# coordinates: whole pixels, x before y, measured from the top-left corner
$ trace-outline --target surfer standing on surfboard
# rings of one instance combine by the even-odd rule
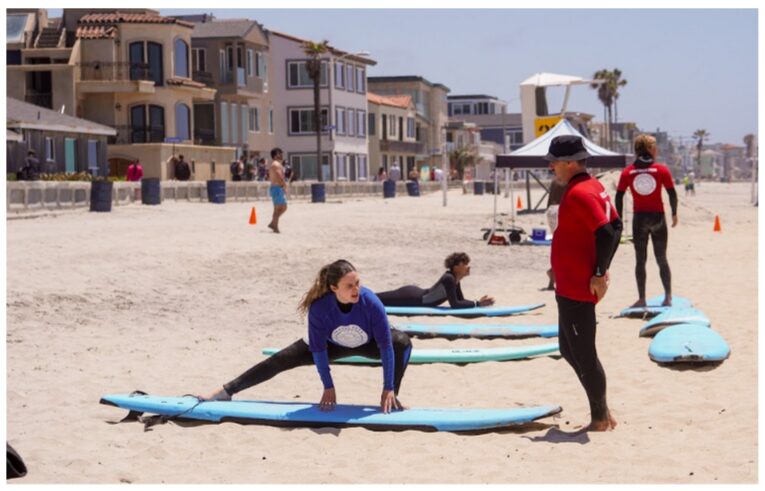
[[[639,297],[632,307],[646,307],[646,271],[647,249],[649,238],[652,242],[656,261],[659,267],[661,280],[665,291],[664,306],[672,306],[671,273],[667,258],[668,232],[661,192],[664,187],[669,197],[672,214],[672,228],[678,224],[677,208],[678,201],[671,173],[666,165],[655,162],[657,151],[656,138],[647,134],[641,134],[635,140],[634,149],[637,156],[636,161],[622,171],[617,188],[615,202],[618,213],[622,215],[623,198],[628,188],[632,191],[634,213],[633,222],[633,241],[636,254],[636,264],[635,273]]]
[[[452,253],[445,259],[444,264],[447,270],[432,287],[425,289],[412,285],[403,286],[395,290],[377,293],[378,297],[384,306],[395,307],[435,307],[448,300],[450,308],[465,308],[486,307],[494,304],[494,298],[484,295],[478,300],[465,300],[460,285],[461,280],[470,274],[470,258],[465,252]]]
[[[608,269],[621,237],[621,220],[611,204],[609,196],[598,180],[588,174],[585,166],[587,157],[592,157],[585,148],[581,137],[572,135],[557,136],[552,140],[546,158],[558,181],[567,185],[560,204],[557,228],[552,238],[551,263],[556,283],[555,288],[559,314],[559,339],[560,353],[573,368],[586,392],[591,410],[591,423],[581,431],[606,431],[614,429],[617,423],[606,405],[606,376],[596,352],[596,325],[595,304],[604,297],[608,288]]]
[[[357,356],[380,359],[383,367],[383,387],[380,399],[381,410],[386,413],[394,409],[404,409],[397,396],[411,352],[411,342],[408,335],[390,327],[383,305],[373,292],[360,284],[360,276],[352,264],[345,260],[339,260],[322,267],[313,285],[300,302],[298,311],[308,316],[308,339],[300,339],[251,368],[210,395],[201,397],[206,400],[230,400],[232,395],[270,379],[279,373],[296,367],[315,364],[324,388],[320,403],[321,410],[333,410],[336,405],[336,393],[330,372],[329,361],[344,357]]]

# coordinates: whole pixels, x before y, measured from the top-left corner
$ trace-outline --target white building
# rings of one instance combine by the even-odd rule
[[[320,101],[322,109],[322,180],[353,181],[366,180],[370,178],[367,133],[367,66],[377,64],[372,59],[331,48],[323,57],[320,90]],[[270,31],[269,37],[272,60],[271,85],[274,114],[276,146],[282,148],[299,179],[316,181],[319,177],[316,156],[316,137],[313,118],[314,111],[313,84],[305,66],[309,58],[305,53],[303,47],[305,40],[283,33]]]

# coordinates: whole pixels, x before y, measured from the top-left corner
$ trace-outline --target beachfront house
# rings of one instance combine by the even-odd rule
[[[507,102],[490,95],[478,94],[476,95],[451,95],[447,96],[449,121],[463,121],[475,124],[480,130],[482,142],[493,142],[499,144],[505,152],[513,151],[523,146],[522,113],[507,113]]]
[[[8,96],[115,128],[117,135],[110,137],[107,151],[110,175],[124,175],[130,159],[140,159],[147,177],[173,178],[172,155],[183,154],[192,164],[195,179],[228,175],[228,163],[236,153],[233,148],[195,145],[192,109],[195,103],[215,100],[215,90],[193,80],[191,70],[191,35],[195,24],[163,16],[150,9],[87,9],[64,9],[62,18],[49,19],[42,9],[8,9],[9,25],[17,29],[7,34],[18,42],[8,47],[14,53],[6,71]],[[227,163],[215,172],[215,161]]]
[[[416,140],[416,110],[412,99],[410,95],[392,96],[382,96],[368,91],[367,95],[368,105],[368,113],[369,161],[372,172],[376,173],[381,166],[387,173],[393,162],[397,162],[401,172],[401,178],[406,179],[412,169],[416,168],[416,156],[424,153],[424,145]]]
[[[15,173],[21,169],[29,150],[35,151],[39,164],[39,171],[43,173],[60,173],[89,172],[95,176],[104,176],[108,174],[107,154],[107,139],[116,135],[116,130],[110,127],[48,109],[9,97],[6,98],[7,140],[7,156],[6,173]]]
[[[273,104],[276,145],[282,148],[298,179],[333,181],[363,181],[369,179],[368,143],[367,138],[367,67],[377,63],[362,53],[355,54],[332,47],[322,57],[320,88],[322,155],[321,172],[316,157],[316,134],[314,126],[314,109],[313,82],[309,77],[306,65],[308,58],[303,49],[306,40],[285,33],[269,31],[270,48],[272,63],[271,75],[273,83],[270,87]]]

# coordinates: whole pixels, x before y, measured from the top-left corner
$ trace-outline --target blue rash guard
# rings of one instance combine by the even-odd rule
[[[361,287],[359,301],[355,304],[350,304],[350,309],[347,313],[342,311],[334,293],[329,292],[311,304],[308,314],[308,344],[325,389],[334,388],[330,372],[327,346],[328,342],[344,347],[355,348],[375,340],[380,350],[385,390],[394,390],[394,354],[390,328],[383,304],[369,288]]]

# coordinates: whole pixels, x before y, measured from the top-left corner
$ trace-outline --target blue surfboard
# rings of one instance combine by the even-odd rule
[[[649,347],[649,357],[654,361],[662,363],[691,362],[719,362],[727,359],[730,354],[729,346],[719,333],[706,326],[697,324],[678,324],[663,329],[654,337]]]
[[[235,422],[245,424],[263,424],[281,426],[318,427],[363,427],[375,430],[395,430],[414,429],[426,431],[439,431],[462,432],[500,429],[526,423],[562,412],[560,406],[542,406],[508,409],[440,409],[412,408],[385,414],[381,412],[379,406],[339,405],[332,411],[321,411],[318,404],[291,402],[245,401],[214,401],[200,402],[194,397],[165,397],[146,395],[113,394],[101,397],[100,403],[128,410],[163,415],[177,418],[215,422]]]
[[[689,299],[681,297],[673,296],[672,300],[673,306],[662,306],[661,304],[664,299],[664,295],[660,295],[649,298],[646,302],[648,304],[644,307],[631,307],[623,309],[620,313],[618,317],[636,317],[641,318],[648,317],[652,317],[662,313],[672,308],[687,308],[692,306]]]
[[[541,345],[475,349],[466,348],[460,349],[412,349],[408,364],[439,363],[473,363],[491,361],[505,361],[521,359],[555,352],[559,350],[558,342]],[[365,364],[381,364],[380,360],[361,356],[352,356],[334,360],[333,363]],[[262,353],[271,356],[280,350],[273,348],[265,348]]]
[[[400,307],[386,306],[385,310],[388,315],[411,316],[451,316],[468,318],[483,317],[494,317],[507,316],[522,313],[541,308],[546,304],[543,303],[533,304],[520,306],[498,307],[479,307],[473,308],[455,309],[448,307]]]
[[[704,313],[692,307],[687,308],[671,308],[660,314],[648,321],[640,331],[639,336],[644,337],[649,337],[654,335],[666,327],[678,324],[696,324],[703,325],[707,327],[711,327],[711,323]]]
[[[541,240],[528,238],[528,239],[520,243],[521,245],[544,246],[551,246],[552,243],[552,239],[543,239]]]
[[[411,336],[428,337],[438,337],[453,338],[468,337],[489,339],[494,338],[510,338],[517,339],[531,337],[558,337],[558,325],[522,325],[500,324],[442,324],[438,325],[409,323],[391,325],[395,328]]]

